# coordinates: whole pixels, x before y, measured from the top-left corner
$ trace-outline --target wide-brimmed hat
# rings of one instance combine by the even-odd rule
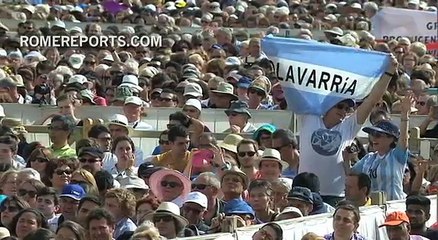
[[[303,217],[303,215],[300,209],[299,209],[295,207],[286,207],[282,212],[275,217],[276,220],[280,218],[283,215],[288,214],[292,214],[292,213],[296,215],[298,217]]]
[[[175,218],[178,223],[180,230],[181,230],[186,226],[189,224],[188,220],[180,215],[180,208],[175,204],[171,202],[162,202],[158,207],[156,211],[152,213],[147,214],[144,218],[146,220],[153,222],[153,217],[157,215],[169,215]]]
[[[137,91],[141,91],[144,89],[139,86],[139,81],[137,76],[133,75],[124,75],[122,79],[122,83],[118,86],[126,86],[131,88]]]
[[[216,90],[212,90],[213,93],[223,94],[227,95],[232,96],[234,100],[237,100],[238,98],[238,96],[234,94],[234,88],[232,84],[226,82],[223,82],[219,83]]]
[[[203,92],[201,86],[199,84],[195,83],[188,82],[184,87],[184,91],[183,95],[185,96],[189,95],[190,96],[197,97],[201,97],[203,96]]]
[[[129,124],[128,120],[126,116],[121,114],[115,114],[109,118],[109,120],[106,125],[109,127],[111,125],[115,125],[123,127],[127,129],[129,133],[131,133],[133,129],[129,126]]]
[[[240,141],[244,139],[243,137],[237,134],[230,134],[226,136],[223,141],[218,144],[219,147],[234,153],[237,153],[237,145]]]
[[[191,181],[184,175],[181,172],[171,169],[164,168],[155,172],[150,176],[149,181],[149,186],[152,191],[158,199],[162,200],[163,198],[162,194],[160,190],[161,186],[161,181],[165,176],[170,175],[176,177],[182,182],[183,186],[183,190],[180,196],[177,197],[183,196],[183,197],[187,196],[190,193],[191,189]]]
[[[21,75],[11,75],[10,77],[12,80],[16,82],[16,86],[19,87],[25,87],[23,79]]]
[[[127,177],[121,178],[118,180],[122,188],[131,189],[138,189],[149,190],[149,186],[144,182],[144,180],[136,176],[129,176]]]
[[[249,109],[249,106],[247,102],[240,100],[236,100],[238,101],[233,101],[230,106],[229,109],[225,110],[225,112],[227,115],[227,116],[231,114],[232,113],[246,114],[250,119],[252,116],[248,109]]]
[[[85,58],[85,55],[81,54],[72,54],[69,58],[69,60],[68,60],[71,67],[77,70],[81,67]]]
[[[255,166],[259,168],[262,161],[273,161],[277,162],[281,165],[282,169],[281,171],[283,171],[287,169],[289,165],[288,163],[282,160],[281,159],[281,155],[279,151],[275,149],[267,148],[263,151],[263,152],[262,156],[255,161]]]
[[[27,131],[22,123],[21,119],[11,118],[3,118],[1,121],[1,125],[8,127],[16,134],[24,134],[29,132]]]
[[[209,5],[209,9],[207,10],[211,13],[216,14],[221,14],[222,12],[222,10],[221,10],[219,2],[211,2]]]
[[[390,121],[384,120],[377,122],[374,126],[368,127],[363,128],[363,131],[369,134],[372,134],[377,132],[387,134],[392,136],[396,138],[397,140],[400,136],[400,132],[399,127]]]
[[[247,175],[239,168],[236,166],[234,166],[229,169],[224,171],[221,180],[221,184],[223,180],[223,178],[227,175],[232,174],[237,175],[242,178],[243,182],[244,191],[245,190],[246,190],[249,184],[249,179]]]
[[[93,92],[89,89],[85,89],[85,90],[80,91],[80,94],[83,99],[85,98],[89,100],[92,105],[96,105],[96,102],[94,100],[94,96]]]
[[[265,96],[266,97],[269,93],[271,91],[272,85],[269,79],[264,76],[259,76],[261,77],[258,77],[251,83],[249,87],[250,89],[252,88],[260,90],[260,91],[264,92]]]
[[[329,30],[325,30],[324,33],[332,34],[338,36],[342,36],[344,34],[342,29],[338,27],[333,27],[333,28]]]

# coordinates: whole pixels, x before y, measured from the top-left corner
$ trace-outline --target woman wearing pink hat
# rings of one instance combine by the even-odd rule
[[[176,170],[164,168],[152,174],[149,180],[149,184],[151,189],[154,194],[160,201],[165,202],[172,202],[181,207],[185,199],[191,190],[191,181],[184,175]]]

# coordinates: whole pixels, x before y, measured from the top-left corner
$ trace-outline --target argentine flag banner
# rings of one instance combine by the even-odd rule
[[[359,100],[365,98],[370,92],[375,83],[377,82],[387,69],[390,63],[390,58],[389,54],[318,42],[299,39],[276,37],[269,35],[262,39],[262,50],[271,61],[286,97],[288,108],[298,114],[310,114],[322,116],[331,108],[341,101],[347,99]]]

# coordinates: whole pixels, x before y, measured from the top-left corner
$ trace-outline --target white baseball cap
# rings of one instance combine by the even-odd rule
[[[142,99],[136,96],[130,96],[125,99],[124,105],[130,104],[134,104],[138,106],[142,106],[144,105]]]
[[[195,203],[199,205],[203,208],[207,208],[208,206],[208,200],[206,196],[202,193],[198,192],[191,192],[187,197],[184,203],[189,203],[187,202]]]
[[[185,102],[185,106],[190,106],[194,107],[200,111],[202,110],[202,106],[200,100],[196,99],[189,99]]]

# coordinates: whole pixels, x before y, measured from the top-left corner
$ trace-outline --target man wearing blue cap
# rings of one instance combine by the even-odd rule
[[[65,186],[64,187],[60,196],[60,209],[61,215],[59,218],[58,222],[58,226],[64,222],[65,220],[76,221],[76,216],[78,209],[79,203],[80,201],[86,194],[84,190],[80,185],[76,184],[69,184]]]

